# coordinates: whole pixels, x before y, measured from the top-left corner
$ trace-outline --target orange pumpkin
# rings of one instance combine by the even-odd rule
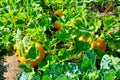
[[[54,12],[54,16],[58,15],[59,16],[63,16],[63,15],[62,11],[57,10],[55,11]]]
[[[98,38],[97,40],[92,42],[91,47],[91,49],[95,47],[96,47],[100,50],[105,51],[107,46],[103,39],[102,38]]]
[[[55,21],[54,26],[55,29],[59,30],[61,27],[61,22],[59,21]]]
[[[26,61],[25,57],[28,53],[24,56],[20,57],[19,57],[21,65],[22,64],[26,62],[29,62],[31,64],[29,65],[33,67],[37,66],[38,63],[43,60],[45,56],[44,49],[43,49],[41,44],[37,43],[36,44],[36,45],[40,53],[40,57],[36,60],[35,61],[27,60]]]
[[[25,57],[19,57],[20,63],[22,64],[26,62],[26,61]]]

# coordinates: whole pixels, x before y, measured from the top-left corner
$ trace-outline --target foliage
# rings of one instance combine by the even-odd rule
[[[31,42],[36,42],[42,44],[46,55],[43,61],[39,62],[36,67],[31,67],[29,63],[20,64],[19,68],[23,68],[21,69],[25,70],[18,75],[18,80],[75,80],[119,80],[120,78],[120,51],[120,22],[120,5],[119,7],[120,1],[118,0],[104,0],[106,1],[100,0],[1,0],[0,3],[0,51],[5,50],[3,49],[12,50],[13,45],[16,52],[18,49],[20,56],[25,54],[26,50],[28,50]],[[30,51],[26,57],[26,59],[30,59],[34,60],[41,56],[38,52],[37,48],[33,44]],[[99,38],[103,38],[101,39],[106,43],[105,48],[103,51],[99,49],[98,45],[105,46],[101,44],[99,44],[91,49],[91,43],[95,41]],[[79,40],[81,36],[84,36],[83,40]],[[59,27],[57,30],[55,27],[55,25]],[[55,11],[61,11],[58,13]],[[60,23],[58,25],[56,21]]]

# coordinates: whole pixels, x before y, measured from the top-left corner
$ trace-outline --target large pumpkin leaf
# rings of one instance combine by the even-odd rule
[[[37,60],[40,56],[40,52],[35,44],[33,44],[29,50],[28,53],[25,57],[27,60],[32,60],[33,61]]]

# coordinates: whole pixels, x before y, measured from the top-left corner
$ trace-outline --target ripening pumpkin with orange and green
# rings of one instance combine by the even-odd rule
[[[80,41],[87,42],[89,38],[88,38],[85,36],[81,36],[77,39]]]
[[[40,55],[40,56],[37,60],[33,61],[29,60],[26,60],[25,56],[29,53],[28,52],[24,53],[26,54],[22,56],[18,56],[19,58],[20,63],[22,64],[26,62],[29,62],[31,64],[29,65],[33,67],[37,66],[37,65],[41,60],[42,62],[45,56],[44,50],[41,44],[37,43],[34,44],[37,46],[37,47],[39,51]],[[33,53],[33,55],[34,55],[34,54]]]
[[[57,21],[54,22],[54,28],[58,30],[60,30],[61,26],[61,22],[57,20]]]
[[[107,47],[107,46],[105,42],[102,38],[98,38],[97,40],[92,42],[91,45],[91,49],[95,47],[96,47],[100,50],[105,51]]]
[[[91,37],[87,37],[84,35],[81,36],[77,39],[80,41],[87,42],[91,43],[92,42],[92,38]]]
[[[59,16],[63,16],[63,15],[62,11],[58,10],[55,10],[54,12],[54,16],[58,15]]]
[[[36,66],[39,62],[44,61],[42,60],[46,57],[45,56],[44,50],[41,44],[37,43],[36,44],[36,45],[39,51],[40,55],[40,57],[35,61],[34,61],[29,60],[28,63],[29,61],[31,66]]]

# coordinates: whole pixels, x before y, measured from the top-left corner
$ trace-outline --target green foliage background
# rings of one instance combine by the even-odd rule
[[[23,76],[26,80],[119,80],[120,78],[120,44],[119,46],[120,40],[120,1],[118,0],[104,0],[106,1],[100,0],[0,0],[0,51],[5,50],[9,51],[14,49],[13,48],[13,44],[17,45],[21,51],[21,55],[24,54],[25,49],[30,45],[27,42],[31,41],[38,42],[42,44],[46,54],[44,61],[40,62],[39,62],[37,70],[29,65],[29,63],[22,64],[18,67],[23,68],[24,72],[21,72],[18,76],[18,80],[23,80]],[[105,41],[107,45],[107,49],[105,52],[101,51],[96,48],[95,48],[91,50],[90,48],[91,46],[90,42],[79,41],[78,38],[83,35],[94,40],[98,39],[97,38],[96,36],[102,36],[102,37]],[[27,57],[28,58],[34,59],[39,57],[40,55],[36,53],[36,55],[32,56],[34,57],[30,56],[34,51],[35,50],[37,51],[33,45],[33,48],[30,53]],[[57,21],[57,20],[61,22],[62,27],[58,30],[54,29],[54,22]],[[54,10],[58,10],[62,11],[63,15],[64,16],[60,16],[58,15],[54,16]]]

